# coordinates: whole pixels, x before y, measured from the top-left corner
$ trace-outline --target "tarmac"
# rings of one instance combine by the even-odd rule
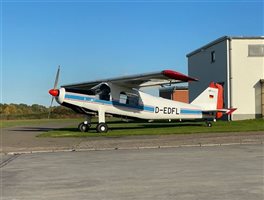
[[[74,199],[79,200],[83,199],[100,200],[104,199],[115,200],[131,199],[158,200],[162,199],[167,200],[200,200],[222,199],[239,200],[264,200],[264,132],[226,133],[214,133],[156,136],[138,136],[114,138],[105,137],[87,138],[40,138],[35,136],[45,131],[62,127],[70,124],[47,123],[46,125],[23,126],[1,129],[0,200],[25,200],[52,199],[61,200]]]
[[[2,200],[47,200],[51,199],[62,200],[79,200],[83,199],[100,200],[106,199],[111,200],[135,199],[150,200],[201,200],[264,200],[264,177],[263,173],[264,167],[263,159],[264,145],[258,144],[252,145],[239,145],[204,147],[190,147],[155,149],[123,150],[97,151],[69,152],[43,153],[12,155],[4,155],[3,157],[7,162],[1,168],[1,185],[0,195]]]
[[[0,153],[7,154],[25,153],[40,152],[67,151],[90,150],[99,150],[122,149],[156,148],[160,148],[186,146],[203,146],[237,144],[263,144],[264,140],[264,132],[224,133],[210,133],[188,134],[167,135],[157,136],[139,136],[117,137],[93,137],[71,138],[53,138],[35,137],[39,134],[52,129],[60,128],[71,125],[68,123],[61,123],[52,122],[40,125],[22,126],[1,129],[0,138]]]

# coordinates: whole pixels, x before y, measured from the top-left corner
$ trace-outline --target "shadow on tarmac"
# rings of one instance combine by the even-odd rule
[[[133,130],[145,128],[148,129],[159,128],[163,128],[180,127],[200,127],[204,126],[203,124],[193,123],[184,123],[180,124],[166,123],[158,123],[160,124],[148,123],[149,124],[144,123],[140,124],[141,123],[129,123],[130,126],[111,127],[111,124],[119,124],[117,123],[110,123],[112,122],[106,124],[110,124],[109,127],[110,130]],[[72,127],[74,128],[56,128],[51,130],[60,131],[66,131],[75,132],[79,132],[79,130],[76,126],[76,128]],[[97,123],[92,123],[92,125],[93,127],[89,130],[94,131],[92,130],[96,131],[96,129],[95,127]],[[47,131],[49,131],[48,129]],[[120,125],[120,122],[119,123]]]

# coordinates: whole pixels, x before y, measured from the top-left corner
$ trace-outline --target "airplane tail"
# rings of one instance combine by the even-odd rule
[[[212,111],[216,112],[216,119],[222,117],[223,113],[223,104],[223,86],[217,83],[212,82],[208,85],[210,86],[202,92],[198,97],[191,102],[191,104],[200,106],[201,107],[203,111]],[[218,110],[221,112],[217,112]],[[225,113],[229,114],[228,112]]]

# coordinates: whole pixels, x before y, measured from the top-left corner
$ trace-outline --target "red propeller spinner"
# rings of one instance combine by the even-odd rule
[[[53,96],[54,97],[59,96],[59,90],[57,89],[51,89],[50,91],[49,89],[49,94]]]

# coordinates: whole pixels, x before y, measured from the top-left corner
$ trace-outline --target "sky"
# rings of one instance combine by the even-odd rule
[[[51,98],[47,91],[53,87],[58,65],[61,65],[61,71],[59,85],[89,81],[97,79],[160,71],[166,69],[170,69],[187,74],[187,61],[186,54],[222,36],[264,36],[264,1],[206,1],[139,1],[77,1],[40,1],[36,0],[20,1],[3,1],[1,3],[1,103],[20,103],[49,105]]]

